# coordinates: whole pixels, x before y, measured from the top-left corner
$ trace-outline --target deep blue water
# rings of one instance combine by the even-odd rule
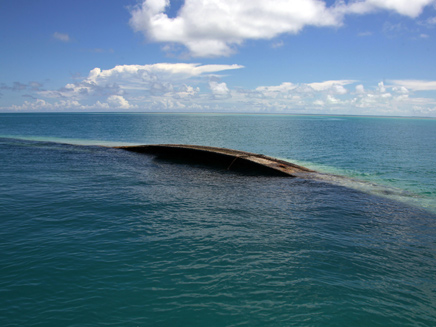
[[[0,120],[0,326],[335,326],[436,326],[436,173],[436,120],[327,116],[142,114],[3,114]],[[233,172],[156,160],[152,157],[94,145],[180,143],[219,146],[276,156],[328,173],[318,180],[250,176]]]

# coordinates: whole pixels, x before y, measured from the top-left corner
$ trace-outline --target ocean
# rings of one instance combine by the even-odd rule
[[[102,113],[0,114],[0,326],[416,326],[436,326],[436,119],[299,115]],[[263,154],[296,163],[319,172],[314,179],[259,176],[180,162],[157,159],[149,155],[128,152],[111,146],[138,144],[192,144],[229,148]]]

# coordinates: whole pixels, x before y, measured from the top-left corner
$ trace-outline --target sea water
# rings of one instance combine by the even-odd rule
[[[436,326],[436,120],[426,119],[322,116],[194,114],[0,114],[0,326],[414,326]],[[158,160],[148,155],[132,153],[109,147],[117,144],[196,144],[231,148],[273,156],[309,167],[320,172],[312,179],[266,177]]]

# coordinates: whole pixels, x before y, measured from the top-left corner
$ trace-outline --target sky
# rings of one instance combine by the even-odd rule
[[[168,0],[0,0],[0,112],[209,112],[333,114],[436,117],[436,0]]]

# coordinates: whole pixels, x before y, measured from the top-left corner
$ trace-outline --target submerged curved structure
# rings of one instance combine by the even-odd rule
[[[157,158],[178,161],[203,164],[251,174],[276,176],[295,177],[302,177],[308,173],[313,173],[314,171],[302,166],[260,154],[230,149],[215,147],[193,145],[171,144],[160,144],[157,145],[120,146],[116,148],[134,152],[155,155]]]

